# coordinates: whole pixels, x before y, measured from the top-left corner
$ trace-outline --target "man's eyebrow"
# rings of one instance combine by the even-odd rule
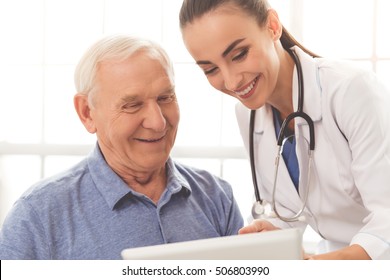
[[[123,96],[120,100],[124,102],[132,102],[138,99],[138,96],[136,95],[127,95]]]
[[[235,48],[238,44],[244,40],[246,39],[244,38],[240,38],[242,39],[238,39],[231,43],[222,54],[223,57],[225,57],[229,54],[231,50]]]
[[[171,87],[165,89],[160,92],[160,94],[164,94],[175,93],[175,85],[174,85],[170,86]]]
[[[118,100],[118,101],[116,105],[118,107],[122,106],[123,104],[136,102],[137,101],[139,100],[139,96],[137,95],[126,95],[122,97]]]

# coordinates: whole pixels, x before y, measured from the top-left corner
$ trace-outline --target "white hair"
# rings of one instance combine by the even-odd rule
[[[123,35],[113,35],[111,36],[103,37],[92,45],[81,58],[75,70],[74,77],[75,85],[77,92],[88,96],[89,105],[93,105],[93,98],[95,91],[97,70],[99,63],[114,60],[123,61],[139,51],[144,51],[150,58],[158,60],[165,69],[172,83],[174,83],[174,72],[172,63],[166,52],[164,50],[160,45],[150,40],[138,37]]]

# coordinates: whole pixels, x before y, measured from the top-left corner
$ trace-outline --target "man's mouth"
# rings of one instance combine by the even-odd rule
[[[165,137],[163,136],[159,138],[134,138],[138,141],[146,143],[155,143],[160,141]]]
[[[239,91],[234,91],[235,94],[239,96],[239,97],[244,99],[250,97],[253,93],[257,82],[259,78],[259,76],[257,76],[247,87]]]

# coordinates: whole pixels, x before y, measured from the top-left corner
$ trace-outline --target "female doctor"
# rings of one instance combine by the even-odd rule
[[[390,93],[377,79],[373,73],[354,67],[347,63],[318,57],[299,44],[283,27],[275,10],[271,9],[266,0],[184,0],[180,13],[180,25],[184,42],[189,52],[214,88],[239,100],[236,113],[240,129],[246,148],[252,156],[258,203],[266,201],[271,202],[272,215],[257,219],[239,232],[244,233],[272,230],[280,228],[311,226],[325,241],[323,253],[306,257],[312,259],[390,259]],[[275,165],[275,156],[283,153],[278,161]]]

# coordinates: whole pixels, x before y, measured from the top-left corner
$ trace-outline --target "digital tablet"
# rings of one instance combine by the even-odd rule
[[[124,260],[193,260],[197,259],[212,260],[282,260],[303,259],[302,234],[302,230],[297,229],[287,229],[239,235],[212,238],[150,246],[126,249],[122,251],[121,255]]]

